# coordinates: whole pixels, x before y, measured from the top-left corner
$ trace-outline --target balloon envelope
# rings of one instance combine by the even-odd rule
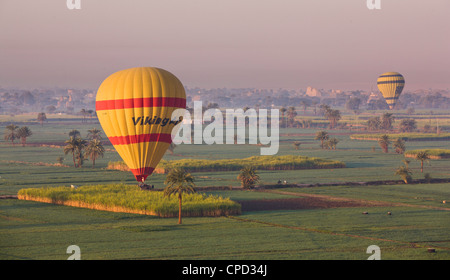
[[[113,74],[104,80],[97,91],[96,102],[96,112],[101,125],[105,133],[121,157],[134,175],[137,181],[144,181],[154,170],[172,141],[172,130],[181,120],[181,118],[172,119],[173,111],[180,108],[186,109],[186,97],[183,85],[173,74],[163,69],[150,67],[142,67],[123,70]]]
[[[387,72],[381,75],[380,75],[377,81],[378,88],[382,94],[390,108],[393,109],[403,89],[405,84],[405,80],[403,76],[399,73],[395,72]]]

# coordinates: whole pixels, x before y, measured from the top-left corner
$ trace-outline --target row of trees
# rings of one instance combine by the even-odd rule
[[[103,157],[105,150],[100,140],[102,139],[100,129],[94,128],[88,131],[88,135],[89,141],[82,139],[79,130],[73,130],[69,132],[69,140],[65,141],[64,154],[72,154],[73,162],[75,168],[81,167],[85,158],[88,157],[92,162],[92,167],[96,166],[95,165],[95,160],[100,157]]]
[[[96,111],[92,110],[81,109],[80,113],[83,117],[82,123],[87,122],[87,117],[92,118],[95,112]],[[37,120],[41,123],[41,127],[43,124],[43,122],[47,120],[47,117],[45,112],[39,112],[37,116]],[[46,110],[50,113],[53,113],[56,109],[56,107],[52,105],[48,107],[52,107],[54,109],[48,110],[48,109]]]
[[[385,113],[380,117],[373,117],[368,120],[367,123],[368,130],[374,131],[379,130],[391,130],[393,129],[393,125],[395,121],[395,118],[392,113]],[[412,132],[417,129],[417,124],[416,120],[407,118],[409,119],[402,119],[399,125],[399,130],[402,132]]]
[[[296,126],[298,127],[309,128],[313,122],[311,120],[295,121],[295,118],[298,114],[295,107],[293,106],[286,108],[284,107],[280,108],[281,116],[280,127],[292,127]],[[330,130],[336,127],[339,120],[342,118],[340,110],[333,109],[328,105],[322,103],[319,107],[321,113],[330,123]],[[304,109],[305,112],[306,108],[306,103],[302,103],[304,104],[300,104]],[[315,108],[313,112],[316,112]]]
[[[17,138],[21,140],[22,146],[25,146],[26,142],[26,139],[31,136],[33,134],[30,128],[26,126],[21,127],[19,127],[13,124],[9,124],[11,125],[6,126],[5,130],[4,139],[6,141],[10,141],[14,146],[14,142]]]

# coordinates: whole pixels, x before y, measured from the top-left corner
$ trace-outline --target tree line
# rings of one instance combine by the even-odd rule
[[[395,116],[394,118],[393,113],[384,113],[381,117],[377,116],[378,117],[373,117],[368,120],[367,123],[368,130],[374,131],[379,130],[391,130],[393,129],[393,125],[395,121]],[[416,120],[408,118],[409,119],[404,119],[400,121],[399,128],[400,132],[412,132],[417,129],[417,124]]]

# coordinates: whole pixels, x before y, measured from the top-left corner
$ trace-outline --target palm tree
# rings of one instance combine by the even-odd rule
[[[88,134],[87,137],[92,140],[97,139],[97,140],[101,140],[102,138],[100,134],[101,134],[101,130],[100,130],[96,128],[91,128],[93,129],[88,130]]]
[[[297,116],[297,113],[295,107],[291,106],[288,110],[287,113],[289,121],[289,125],[292,126],[293,126],[294,122],[295,116]]]
[[[78,167],[76,166],[75,157],[75,153],[77,149],[77,143],[76,138],[72,137],[70,137],[70,139],[65,141],[66,145],[67,144],[64,148],[64,154],[67,155],[68,153],[72,153],[73,159],[74,167]]]
[[[82,122],[86,122],[86,117],[88,113],[87,113],[86,109],[82,108],[84,109],[81,109],[80,113],[83,115],[83,119]]]
[[[7,126],[6,125],[6,130],[4,136],[4,140],[7,141],[11,141],[11,142],[14,146],[14,140],[18,138],[17,133],[18,126],[14,125],[15,124],[11,124]]]
[[[315,140],[321,140],[321,147],[323,150],[324,146],[324,141],[329,139],[328,133],[325,131],[318,131],[316,134]]]
[[[387,152],[388,154],[388,147],[391,142],[388,135],[384,134],[386,135],[382,135],[379,139],[378,142],[380,146],[386,154]]]
[[[317,101],[313,100],[311,103],[311,105],[315,108],[313,109],[314,111],[314,115],[316,115],[316,107],[318,103]]]
[[[93,116],[94,111],[91,109],[90,109],[86,111],[89,116],[89,118],[92,118]]]
[[[325,104],[321,104],[320,106],[319,104],[319,109],[321,114],[324,115],[325,115],[326,112],[332,109],[331,108],[329,105]]]
[[[241,172],[237,177],[241,182],[242,187],[245,189],[252,189],[256,183],[257,184],[260,180],[260,178],[258,174],[257,176],[256,170],[251,166],[247,166],[242,169],[241,168]]]
[[[337,150],[336,149],[336,147],[339,141],[339,140],[333,137],[334,138],[329,139],[327,142],[327,146],[331,149]]]
[[[405,141],[400,138],[399,138],[394,142],[393,146],[395,149],[396,153],[401,154],[403,154],[405,151],[406,150]]]
[[[429,162],[430,157],[427,151],[421,151],[417,153],[415,159],[421,162],[421,173],[423,173],[423,166],[424,161],[425,161]]]
[[[179,215],[178,224],[182,224],[182,217],[181,219],[182,211],[182,197],[183,193],[190,194],[195,192],[194,186],[195,187],[194,179],[192,175],[184,170],[179,168],[171,170],[167,175],[165,182],[167,185],[164,191],[164,195],[169,197],[173,194],[178,195],[179,205]]]
[[[408,168],[404,166],[400,166],[396,171],[395,174],[396,175],[402,176],[401,177],[406,184],[407,184],[411,181],[412,177],[411,176],[412,174]]]
[[[77,138],[81,136],[80,132],[78,130],[74,129],[70,131],[68,135],[69,135],[69,137]]]
[[[393,115],[393,113],[384,113],[382,116],[380,125],[382,129],[388,130],[392,129],[393,126],[391,125],[394,123],[395,119]]]
[[[94,139],[90,141],[86,147],[86,155],[91,159],[93,164],[92,166],[94,169],[95,161],[98,157],[103,157],[105,150],[100,141],[101,140],[95,139]]]
[[[400,126],[399,128],[401,132],[410,132],[414,131],[417,127],[417,123],[416,120],[412,119],[405,119],[401,121]]]
[[[309,104],[308,103],[306,100],[302,100],[301,102],[300,100],[300,104],[303,108],[304,115],[306,114],[306,110]]]
[[[330,122],[330,129],[332,129],[336,126],[338,121],[341,119],[341,115],[339,110],[335,110],[331,109],[325,112],[325,116]]]
[[[21,139],[22,145],[23,146],[25,146],[27,137],[28,137],[32,135],[32,131],[26,126],[22,127],[17,130],[17,137]]]
[[[81,167],[81,166],[83,162],[83,149],[84,149],[86,145],[86,141],[78,137],[75,138],[71,136],[69,140],[65,141],[66,145],[67,144],[64,148],[64,152],[67,156],[68,153],[72,153],[73,159],[74,167]],[[77,163],[76,161],[75,159],[77,159]]]
[[[285,113],[287,110],[287,109],[283,107],[280,109],[282,116],[282,127],[283,125],[283,119],[284,121],[284,126],[285,124]]]
[[[84,157],[83,151],[86,146],[87,142],[81,138],[80,137],[76,137],[78,138],[75,138],[76,146],[76,157],[78,162],[77,165],[79,167],[81,167],[83,163]]]
[[[41,126],[43,126],[43,122],[46,120],[47,120],[46,114],[43,112],[39,113],[38,114],[37,119],[41,124]]]
[[[373,117],[369,119],[367,123],[368,129],[373,131],[374,130],[378,130],[381,126],[382,123],[379,117]]]

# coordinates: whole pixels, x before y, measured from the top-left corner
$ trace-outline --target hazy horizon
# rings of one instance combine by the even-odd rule
[[[275,88],[306,89],[309,85],[316,88],[349,90],[353,89],[376,90],[376,78],[384,72],[397,71],[403,74],[406,80],[405,90],[436,88],[450,89],[450,35],[448,37],[450,0],[381,0],[382,10],[368,10],[365,0],[336,1],[332,0],[309,1],[275,0],[222,0],[156,1],[81,0],[81,10],[68,10],[65,1],[48,0],[36,1],[0,0],[0,87],[48,87],[97,88],[107,76],[122,69],[140,66],[152,66],[164,68],[175,74],[187,87],[220,88]]]

